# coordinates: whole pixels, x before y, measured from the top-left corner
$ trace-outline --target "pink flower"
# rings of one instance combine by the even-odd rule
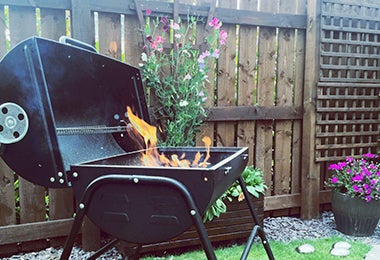
[[[208,57],[210,56],[210,52],[207,50],[205,51],[201,54],[199,55],[198,59],[198,63],[199,63],[203,64],[204,62],[204,58]]]
[[[211,56],[218,59],[219,57],[220,51],[221,50],[218,49],[214,50],[214,51]]]
[[[172,29],[175,30],[179,30],[180,28],[179,24],[177,23],[173,23],[171,26]]]
[[[202,90],[201,92],[200,90],[199,95],[202,99],[202,102],[205,102],[207,99],[207,97],[206,97],[204,92]]]
[[[228,35],[226,31],[222,30],[221,29],[219,36],[219,40],[221,45],[225,45],[226,43],[226,42]]]
[[[152,12],[152,10],[148,8],[147,10],[146,8],[146,15],[150,15]]]
[[[158,43],[164,43],[164,38],[161,36],[156,36],[155,42],[156,41]]]
[[[209,26],[213,27],[214,29],[218,29],[220,28],[222,24],[219,20],[219,19],[215,17],[209,22]]]
[[[331,180],[332,183],[336,184],[337,183],[339,179],[337,177],[333,177]]]
[[[158,48],[158,43],[157,42],[154,42],[151,44],[151,48],[155,50]]]
[[[163,50],[162,44],[164,43],[164,38],[161,36],[156,36],[155,40],[151,44],[151,48],[160,52],[164,51]]]

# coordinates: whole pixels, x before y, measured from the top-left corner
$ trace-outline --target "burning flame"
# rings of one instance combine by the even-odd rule
[[[150,125],[132,113],[131,107],[127,106],[127,114],[130,122],[133,128],[144,140],[145,145],[146,149],[142,153],[141,161],[144,166],[159,166],[182,167],[207,167],[209,164],[208,160],[210,157],[210,153],[211,139],[205,135],[202,139],[206,147],[207,152],[204,160],[200,162],[202,158],[202,154],[198,151],[195,156],[192,162],[186,159],[184,153],[180,156],[174,154],[169,158],[163,153],[159,154],[158,150],[156,146],[157,142],[157,128]]]

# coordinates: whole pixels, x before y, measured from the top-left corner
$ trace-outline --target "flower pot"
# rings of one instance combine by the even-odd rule
[[[346,194],[341,192],[333,191],[332,194],[332,210],[334,214],[337,230],[345,234],[355,236],[369,236],[373,234],[379,221],[380,215],[380,201],[374,200],[367,202],[357,197],[353,198]]]

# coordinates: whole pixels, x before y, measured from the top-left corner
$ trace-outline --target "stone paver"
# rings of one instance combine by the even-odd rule
[[[365,258],[365,260],[379,260],[380,258],[380,245],[373,245],[372,248],[367,254]]]

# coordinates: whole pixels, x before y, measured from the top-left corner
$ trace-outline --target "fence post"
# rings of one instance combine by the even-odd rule
[[[301,214],[301,218],[309,219],[318,217],[319,212],[320,171],[320,165],[315,162],[315,141],[316,121],[316,88],[319,72],[319,43],[320,23],[319,19],[320,11],[320,0],[308,0],[307,11],[307,16],[308,22],[306,30],[306,44],[305,69],[304,92],[303,108],[304,110],[303,116],[302,147],[302,163]]]

